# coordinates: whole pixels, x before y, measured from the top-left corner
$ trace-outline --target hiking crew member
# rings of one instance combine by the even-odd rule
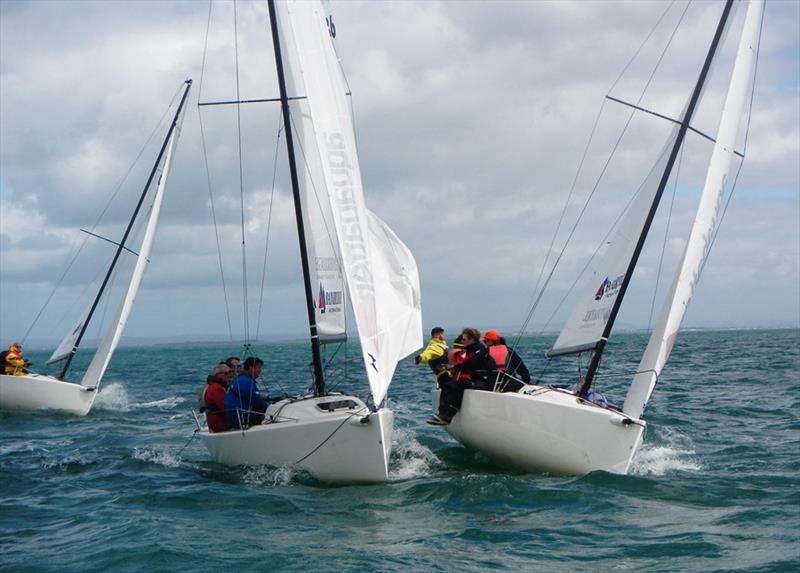
[[[244,362],[242,372],[228,387],[225,394],[224,409],[226,421],[231,428],[242,429],[261,424],[268,405],[265,399],[260,395],[256,382],[262,371],[263,361],[259,358],[250,356]]]
[[[4,374],[11,375],[23,376],[28,373],[25,367],[31,364],[25,360],[22,354],[22,347],[20,343],[15,342],[10,345],[8,350],[3,352],[3,358]]]
[[[519,355],[512,349],[508,348],[505,339],[495,330],[489,330],[484,334],[483,341],[487,346],[489,354],[497,366],[496,388],[502,392],[516,392],[526,384],[530,384],[530,373]]]
[[[214,433],[227,431],[230,427],[225,418],[225,391],[232,379],[234,372],[226,363],[221,363],[215,366],[212,374],[208,377],[206,386],[202,389],[199,397],[200,411],[205,412],[209,431]]]
[[[492,374],[496,372],[496,365],[489,354],[485,345],[480,342],[480,334],[478,330],[473,328],[464,328],[461,333],[462,341],[464,347],[463,362],[453,365],[448,379],[439,381],[441,390],[438,413],[427,420],[427,423],[434,425],[448,425],[460,408],[465,389],[487,389],[487,378],[491,380],[492,388],[495,380]]]
[[[442,373],[447,362],[448,352],[448,347],[445,338],[445,330],[441,327],[434,327],[431,331],[431,337],[426,347],[422,353],[416,356],[413,361],[415,365],[422,363],[427,363],[437,377]]]

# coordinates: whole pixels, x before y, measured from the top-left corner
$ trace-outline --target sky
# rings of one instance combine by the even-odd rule
[[[276,104],[242,105],[240,134],[234,106],[198,108],[196,103],[236,99],[237,85],[242,100],[278,96],[265,3],[245,0],[234,4],[198,1],[0,1],[0,339],[56,340],[76,318],[109,250],[97,240],[90,247],[99,257],[77,265],[60,281],[63,270],[112,195],[140,153],[100,228],[101,234],[119,237],[136,194],[156,153],[157,136],[144,146],[185,78],[195,80],[149,266],[126,332],[128,340],[240,339],[244,332],[245,297],[251,338],[301,338],[307,329],[297,245],[283,146],[277,149],[278,166],[273,187],[278,111]],[[413,251],[420,271],[424,327],[442,325],[452,332],[466,325],[515,333],[524,322],[545,260],[551,266],[600,172],[629,113],[626,107],[603,101],[606,95],[637,102],[687,3],[576,1],[501,2],[332,2],[339,54],[351,89],[366,202]],[[684,325],[688,327],[800,327],[800,1],[768,1],[744,165]],[[569,289],[661,149],[670,125],[652,116],[637,113],[570,243],[528,328],[531,333],[557,330],[570,311]],[[620,329],[646,328],[684,244],[712,146],[699,137],[690,137],[682,154],[679,179],[669,188],[617,324]],[[695,81],[721,9],[720,1],[691,3],[640,104],[672,118],[680,113]],[[715,134],[743,11],[737,13],[694,123],[702,132]],[[242,196],[245,200],[246,265],[241,261]],[[209,197],[213,197],[222,258],[218,257]],[[58,281],[66,286],[33,323]],[[262,267],[268,228],[267,267]],[[565,220],[553,241],[563,211]]]

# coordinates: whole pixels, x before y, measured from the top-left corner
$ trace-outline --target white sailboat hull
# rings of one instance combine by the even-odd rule
[[[298,401],[285,400],[269,406],[264,424],[242,431],[234,430],[222,433],[200,432],[200,437],[215,461],[229,466],[248,465],[293,466],[302,468],[323,481],[335,483],[382,483],[388,479],[388,462],[390,454],[394,415],[392,410],[384,407],[372,413],[362,401],[355,397],[338,395],[302,399]],[[349,401],[355,405],[327,411],[318,407],[327,403]]]
[[[626,474],[630,467],[632,459],[642,440],[645,424],[640,420],[632,420],[623,414],[588,403],[565,391],[543,387],[533,387],[526,393],[499,393],[475,390],[465,390],[461,409],[446,428],[452,436],[467,447],[481,452],[505,465],[530,472],[546,472],[562,475],[578,475],[600,470],[618,474]],[[433,400],[438,404],[438,390]]]
[[[15,411],[56,410],[83,416],[87,414],[91,408],[96,395],[96,391],[79,384],[62,381],[52,377],[36,374],[28,374],[23,376],[5,375],[0,375],[0,410]]]

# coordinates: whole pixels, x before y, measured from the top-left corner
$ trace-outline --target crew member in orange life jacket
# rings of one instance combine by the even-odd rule
[[[497,365],[498,369],[498,389],[503,392],[515,392],[522,388],[524,384],[530,384],[530,373],[521,358],[514,350],[507,347],[505,339],[495,330],[487,330],[484,335],[482,340],[486,344],[489,354]]]
[[[448,425],[460,408],[465,389],[493,389],[496,373],[496,365],[489,355],[487,349],[480,341],[480,334],[478,330],[473,328],[464,328],[461,333],[462,342],[464,346],[463,360],[452,366],[449,380],[437,379],[441,390],[438,413],[425,421],[430,425]]]

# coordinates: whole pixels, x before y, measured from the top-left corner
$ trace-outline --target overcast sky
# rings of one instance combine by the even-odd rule
[[[424,326],[441,324],[453,330],[468,325],[514,331],[524,320],[536,281],[605,94],[635,102],[687,3],[677,1],[618,83],[613,84],[669,5],[665,2],[344,2],[333,2],[339,52],[351,88],[367,205],[391,226],[416,255],[421,277]],[[24,336],[83,236],[77,229],[91,227],[186,77],[195,80],[149,268],[126,334],[130,337],[228,337],[229,329],[209,205],[210,178],[220,233],[232,332],[237,339],[243,332],[239,165],[235,108],[202,107],[209,171],[206,177],[196,102],[236,98],[233,3],[214,2],[206,41],[209,6],[205,1],[0,1],[0,344]],[[745,165],[685,324],[698,327],[799,326],[800,317],[800,1],[767,2]],[[275,103],[242,107],[242,188],[247,204],[248,293],[251,330],[265,336],[299,337],[307,330],[283,146],[274,196],[272,182],[278,116]],[[557,329],[570,310],[556,307],[653,161],[670,127],[661,120],[638,113],[554,278],[529,330]],[[684,150],[678,184],[669,190],[618,324],[628,328],[647,327],[662,249],[664,273],[682,250],[711,146],[694,136]],[[723,3],[704,1],[691,5],[641,105],[677,117],[690,93]],[[242,99],[274,97],[277,92],[265,2],[238,2],[239,91]],[[582,206],[628,115],[626,108],[606,102],[556,248]],[[42,315],[29,339],[57,339],[83,307],[73,301],[102,263],[94,261],[66,281],[70,294],[56,299],[61,306]],[[734,44],[728,41],[695,123],[705,133],[715,133]],[[152,142],[119,193],[136,193],[155,154]],[[260,290],[269,200],[273,201],[265,291]],[[104,232],[119,238],[126,215],[114,206]],[[738,11],[729,40],[736,40],[744,11]],[[207,64],[199,87],[205,47]],[[672,211],[665,243],[666,214]]]

